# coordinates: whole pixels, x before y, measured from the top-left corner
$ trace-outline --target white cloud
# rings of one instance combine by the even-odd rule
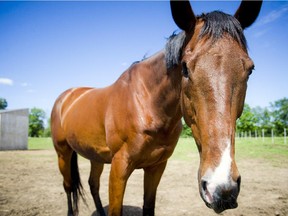
[[[264,30],[260,31],[254,33],[253,37],[256,38],[258,38],[264,35],[265,33],[266,35],[267,29]]]
[[[0,84],[4,85],[8,85],[12,86],[13,84],[13,80],[8,78],[0,78]]]
[[[275,21],[280,18],[288,12],[288,5],[286,6],[281,8],[277,10],[274,10],[269,13],[260,20],[259,19],[258,25],[264,25]]]
[[[22,87],[27,87],[29,84],[25,82],[24,82],[22,83],[21,84]]]
[[[129,64],[127,62],[123,62],[122,61],[121,66],[127,66]]]

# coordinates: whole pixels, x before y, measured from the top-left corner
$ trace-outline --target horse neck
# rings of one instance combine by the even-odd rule
[[[167,116],[175,117],[179,120],[181,117],[180,99],[181,89],[181,82],[182,78],[181,71],[181,67],[177,67],[168,70],[166,66],[165,56],[164,52],[159,52],[153,56],[141,62],[138,66],[140,79],[145,89],[150,96],[152,104],[155,110],[157,110]]]

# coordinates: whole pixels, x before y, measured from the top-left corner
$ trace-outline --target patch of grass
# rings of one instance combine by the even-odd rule
[[[51,149],[55,148],[53,146],[52,139],[49,137],[41,138],[29,137],[28,140],[28,149],[30,150]]]
[[[271,138],[265,138],[264,141],[260,138],[257,139],[253,138],[242,139],[236,138],[236,160],[241,159],[260,159],[267,160],[275,164],[279,165],[284,164],[288,164],[288,144],[284,144],[284,137],[276,137],[273,144]],[[180,138],[171,159],[176,160],[189,160],[193,157],[198,157],[198,151],[197,147],[193,138]],[[51,138],[28,138],[28,150],[41,149],[54,149],[53,144]]]
[[[273,139],[275,140],[273,144],[271,138],[264,138],[264,140],[260,139],[261,138],[255,139],[256,138],[244,139],[236,139],[236,157],[241,159],[252,158],[263,159],[278,163],[279,162],[280,164],[284,160],[288,161],[288,144],[284,144],[284,138],[282,137],[277,137]]]
[[[271,138],[265,138],[264,141],[260,138],[257,139],[253,138],[242,139],[236,138],[235,145],[236,155],[236,159],[261,159],[269,161],[275,164],[288,163],[288,144],[284,144],[284,137],[276,137],[273,144]],[[177,160],[188,160],[193,156],[198,155],[198,151],[195,142],[193,138],[180,138],[177,145],[175,150],[171,158]]]
[[[199,155],[198,154],[198,150],[195,142],[193,138],[180,138],[172,156],[171,155],[171,159],[178,160],[186,160],[184,161],[191,159],[191,157],[195,154]]]

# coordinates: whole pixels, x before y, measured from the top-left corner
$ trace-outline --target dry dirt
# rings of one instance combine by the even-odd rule
[[[21,216],[48,215],[54,216],[67,215],[66,196],[62,187],[62,178],[58,170],[56,156],[54,150],[35,150],[33,151],[8,151],[0,152],[0,216],[17,215]],[[251,159],[247,160],[241,159],[237,162],[242,178],[242,185],[240,194],[238,199],[239,205],[238,209],[226,211],[220,215],[242,216],[267,215],[271,216],[282,215],[288,215],[288,169],[287,160],[282,164],[274,164],[267,161],[256,159]],[[195,152],[189,161],[170,160],[161,181],[158,189],[156,205],[156,216],[163,216],[172,215],[181,216],[185,215],[204,216],[216,215],[213,211],[207,208],[201,199],[198,192],[196,175],[199,161],[198,156]],[[143,179],[143,170],[136,170],[129,179],[125,195],[124,206],[124,215],[137,216],[142,215]],[[80,202],[80,216],[97,216],[87,182],[90,166],[90,162],[80,157],[79,164],[82,181],[85,189],[88,206]],[[106,165],[101,180],[101,195],[103,204],[107,211],[108,199],[108,187],[109,165]]]

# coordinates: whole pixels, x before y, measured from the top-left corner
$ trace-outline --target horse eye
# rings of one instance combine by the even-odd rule
[[[182,65],[182,73],[185,78],[188,78],[189,72],[187,66],[185,62],[183,62]]]

